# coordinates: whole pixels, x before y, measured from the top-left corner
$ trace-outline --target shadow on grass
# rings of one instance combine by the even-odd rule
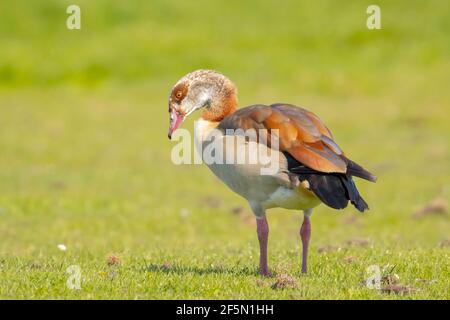
[[[147,272],[151,272],[172,273],[183,275],[184,274],[194,274],[198,275],[219,274],[242,275],[249,276],[254,276],[258,274],[256,270],[247,267],[239,268],[227,268],[218,266],[200,267],[191,266],[173,265],[147,264],[143,271]]]

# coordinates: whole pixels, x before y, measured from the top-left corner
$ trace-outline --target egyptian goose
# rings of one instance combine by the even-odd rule
[[[361,213],[369,207],[360,195],[353,181],[353,176],[375,182],[377,177],[346,157],[334,140],[330,131],[316,115],[302,108],[287,104],[253,105],[237,110],[237,90],[234,84],[225,76],[217,72],[209,70],[198,70],[186,75],[177,82],[170,93],[169,102],[170,123],[168,135],[169,139],[185,119],[196,110],[201,109],[202,114],[195,126],[195,138],[196,146],[204,147],[213,141],[224,140],[234,137],[231,129],[254,130],[266,129],[269,135],[264,139],[257,140],[258,146],[265,148],[279,156],[278,170],[271,174],[261,174],[262,164],[254,163],[207,163],[214,174],[235,192],[247,200],[256,218],[257,232],[260,248],[260,274],[269,275],[267,252],[269,227],[266,217],[266,210],[275,207],[303,210],[304,217],[300,232],[302,243],[302,272],[307,273],[308,248],[311,234],[311,225],[310,218],[314,207],[322,203],[334,209],[344,209],[350,201]],[[268,136],[273,136],[279,139],[279,147],[274,149]],[[221,133],[213,139],[205,139],[213,131]],[[245,140],[235,140],[245,144],[249,143]]]

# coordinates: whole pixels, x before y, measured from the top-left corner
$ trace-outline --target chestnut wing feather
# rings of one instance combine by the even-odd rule
[[[259,129],[267,129],[270,136],[278,135],[279,141],[279,147],[280,151],[289,153],[294,158],[301,163],[306,166],[317,171],[327,173],[347,173],[347,162],[342,151],[334,141],[331,133],[318,117],[312,113],[304,109],[292,105],[284,104],[275,104],[270,106],[262,105],[254,105],[238,110],[221,121],[218,128],[224,130],[229,129],[244,129],[242,130],[255,129],[257,134]],[[270,146],[270,138],[265,142]]]

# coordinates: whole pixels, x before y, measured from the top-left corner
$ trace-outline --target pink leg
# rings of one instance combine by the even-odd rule
[[[268,276],[269,274],[267,254],[268,240],[269,228],[268,223],[266,217],[262,217],[264,218],[258,218],[256,219],[257,223],[257,231],[260,248],[260,274],[264,276]]]
[[[305,214],[304,219],[300,230],[300,234],[302,242],[302,273],[307,273],[307,260],[309,243],[311,235],[311,224],[309,214]]]

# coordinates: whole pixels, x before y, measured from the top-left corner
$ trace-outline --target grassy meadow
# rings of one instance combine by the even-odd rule
[[[237,1],[161,1],[77,0],[81,10],[81,30],[66,29],[66,8],[73,1],[9,0],[0,2],[0,299],[450,299],[450,217],[449,206],[450,162],[450,5],[445,1],[377,1],[382,13],[382,30],[366,29],[366,8],[374,1]],[[313,214],[309,275],[300,274],[300,240],[298,233],[303,216],[298,212],[276,209],[270,210],[269,264],[275,276],[266,279],[257,275],[258,247],[254,219],[245,201],[227,189],[204,165],[175,166],[169,158],[174,142],[167,140],[167,97],[172,86],[182,75],[199,68],[215,69],[230,77],[238,85],[240,106],[258,103],[290,102],[307,108],[322,117],[347,155],[379,176],[376,184],[357,180],[358,187],[372,210],[362,215],[351,206],[340,212],[320,205]],[[369,289],[363,284],[371,264],[383,269],[382,290]],[[68,267],[75,265],[81,269],[81,287],[76,291],[67,287]],[[192,130],[195,115],[183,126]]]

